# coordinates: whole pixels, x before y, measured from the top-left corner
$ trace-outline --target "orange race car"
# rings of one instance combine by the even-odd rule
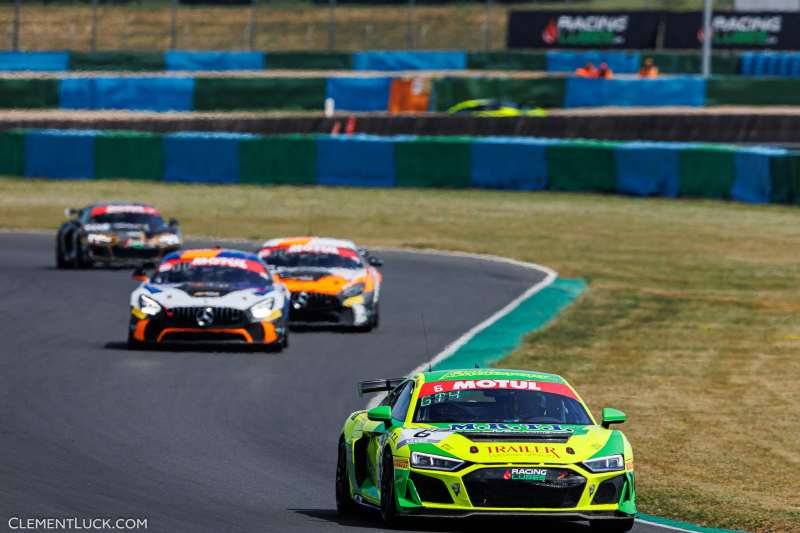
[[[379,325],[379,305],[382,276],[378,269],[383,261],[358,248],[352,241],[314,237],[271,239],[264,243],[258,255],[273,269],[276,278],[290,290],[289,320],[292,325],[338,325],[353,326],[366,332]]]

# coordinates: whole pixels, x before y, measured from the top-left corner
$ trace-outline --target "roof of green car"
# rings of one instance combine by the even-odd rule
[[[457,369],[423,372],[424,382],[441,381],[447,381],[469,379],[506,379],[531,380],[558,383],[567,383],[561,376],[553,374],[535,371],[507,369],[502,369],[488,368],[486,369],[476,368],[470,369]]]

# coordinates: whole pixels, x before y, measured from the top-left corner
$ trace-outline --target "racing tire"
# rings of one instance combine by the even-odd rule
[[[594,520],[590,521],[591,531],[599,533],[623,533],[631,530],[634,525],[634,518],[625,518],[621,519],[614,519]]]
[[[394,482],[393,461],[391,453],[387,450],[383,455],[380,480],[380,512],[383,523],[387,526],[391,526],[396,522],[397,513]]]
[[[75,250],[75,260],[74,262],[77,268],[82,269],[87,269],[92,268],[93,264],[79,238],[76,237],[76,240],[74,248]]]
[[[65,258],[60,239],[57,238],[56,243],[55,249],[56,269],[68,269],[73,265]]]
[[[375,303],[371,317],[371,323],[372,329],[378,329],[380,322],[380,310],[379,303]]]
[[[130,350],[140,350],[144,349],[145,345],[145,344],[139,341],[134,339],[131,335],[129,335],[127,341],[127,349]]]
[[[340,438],[337,454],[337,462],[335,484],[336,507],[337,513],[341,516],[346,516],[354,514],[356,506],[350,495],[347,470],[346,449],[343,438]]]

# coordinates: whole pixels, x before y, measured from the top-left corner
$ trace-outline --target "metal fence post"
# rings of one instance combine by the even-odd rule
[[[15,52],[19,50],[20,29],[21,5],[21,0],[15,0],[14,15],[12,31],[12,48]]]
[[[178,0],[172,0],[171,9],[171,24],[170,47],[172,49],[177,49],[177,8]]]
[[[486,17],[484,37],[484,47],[487,52],[490,49],[492,44],[492,10],[493,4],[492,0],[486,0]]]
[[[257,22],[257,0],[251,0],[250,22],[249,43],[249,47],[251,51],[255,50],[256,44]]]
[[[93,0],[91,5],[92,9],[91,26],[91,41],[90,46],[92,52],[96,51],[97,47],[97,8],[98,0]]]
[[[414,33],[415,11],[415,0],[409,0],[408,3],[407,21],[406,42],[406,48],[410,49],[414,48]]]
[[[333,51],[336,47],[336,14],[337,0],[329,0],[329,11],[328,34],[328,49]]]
[[[702,74],[704,78],[708,78],[711,74],[711,53],[713,33],[712,28],[712,0],[705,0],[704,7],[702,55]]]

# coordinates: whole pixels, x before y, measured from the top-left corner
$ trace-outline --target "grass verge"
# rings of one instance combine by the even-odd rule
[[[800,211],[794,208],[701,201],[647,200],[610,196],[474,191],[174,185],[110,181],[66,182],[1,178],[0,183],[0,227],[14,229],[55,229],[62,219],[63,208],[102,199],[144,200],[157,204],[167,216],[179,217],[187,234],[263,239],[270,236],[312,233],[349,237],[368,245],[426,247],[496,254],[549,265],[566,277],[584,277],[591,283],[589,292],[551,326],[533,335],[501,365],[553,371],[567,375],[596,410],[610,404],[625,409],[630,419],[625,429],[636,449],[641,511],[709,526],[764,531],[800,531],[800,512],[794,474],[800,467],[798,416],[800,409],[800,260]]]

